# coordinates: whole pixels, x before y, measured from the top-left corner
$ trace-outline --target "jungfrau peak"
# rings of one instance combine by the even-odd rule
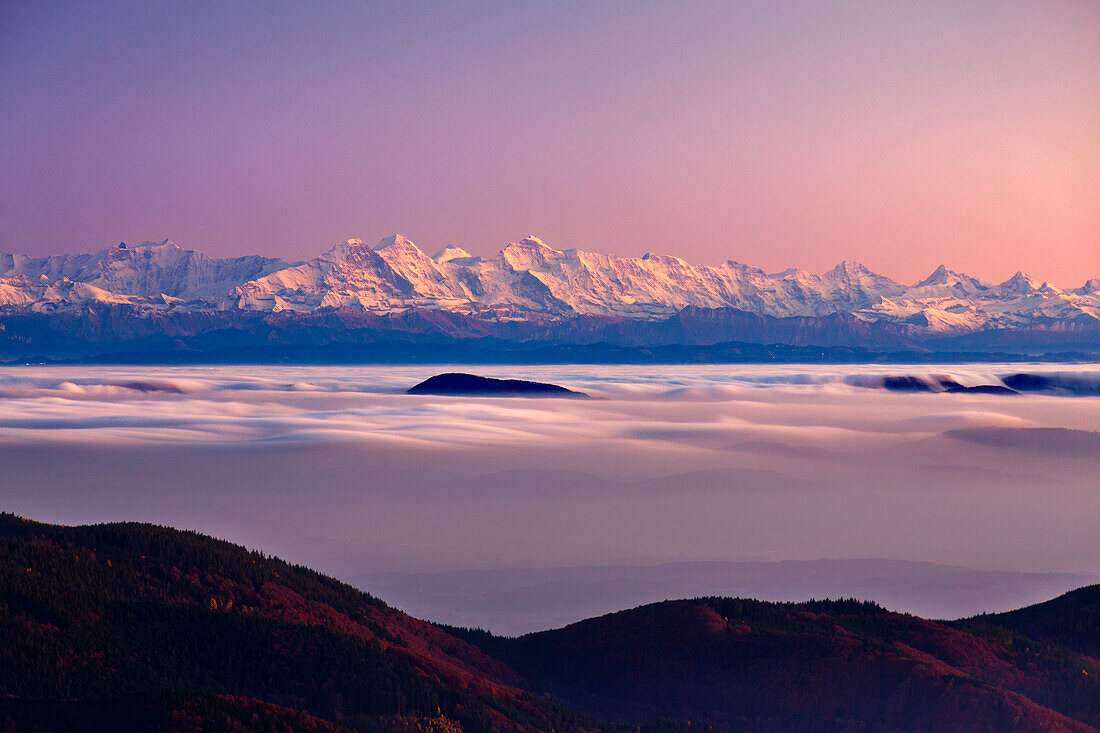
[[[1053,321],[1100,322],[1100,289],[1093,280],[1080,289],[1060,290],[1019,273],[996,287],[942,265],[924,279],[908,287],[847,259],[822,275],[794,268],[770,275],[757,268],[731,260],[714,265],[692,265],[671,253],[624,257],[576,249],[559,250],[533,235],[508,244],[492,257],[478,257],[453,243],[430,257],[408,238],[396,233],[371,246],[356,238],[345,240],[318,257],[298,264],[257,256],[217,258],[180,247],[168,240],[131,247],[120,245],[91,254],[66,254],[40,257],[0,254],[0,306],[5,312],[77,310],[96,304],[131,307],[136,313],[227,310],[306,313],[345,309],[390,314],[416,309],[457,313],[482,319],[559,319],[580,316],[649,320],[669,318],[684,309],[731,309],[769,317],[818,317],[847,313],[864,322],[888,321],[938,333],[1017,327]]]

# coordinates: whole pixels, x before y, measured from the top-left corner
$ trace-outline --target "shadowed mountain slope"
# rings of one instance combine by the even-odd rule
[[[136,523],[65,527],[0,516],[0,730],[184,730],[546,731],[708,730],[933,731],[1093,731],[1100,720],[1100,662],[1073,650],[1097,611],[1093,588],[1018,612],[945,624],[887,611],[873,604],[853,601],[782,603],[710,598],[654,604],[515,639],[493,637],[483,632],[442,628],[419,621],[358,590],[309,570],[195,533]],[[1072,631],[1066,639],[1045,626],[1046,620]],[[1026,625],[1028,637],[1011,627]]]
[[[704,598],[653,604],[514,639],[467,632],[485,650],[511,663],[531,689],[601,717],[639,722],[663,717],[707,722],[728,730],[1087,731],[1100,722],[1100,663],[1057,645],[1037,642],[999,627],[967,626],[971,633],[945,624],[887,611],[871,603],[851,601],[772,603],[738,599]]]
[[[0,720],[27,720],[39,703],[41,716],[66,731],[65,719],[95,712],[106,728],[126,704],[102,702],[125,696],[154,696],[140,707],[155,719],[197,706],[200,710],[240,706],[224,697],[241,698],[246,706],[276,705],[359,730],[391,730],[443,716],[464,731],[591,729],[592,721],[529,695],[511,685],[518,677],[505,665],[434,626],[412,618],[355,589],[311,571],[201,535],[142,524],[112,524],[70,528],[40,524],[0,514],[0,657],[6,661],[0,668]],[[155,702],[163,692],[182,696],[174,708]]]
[[[221,695],[168,693],[161,692],[100,699],[72,701],[7,699],[0,701],[0,731],[34,731],[38,733],[115,733],[119,731],[155,731],[159,733],[241,733],[257,731],[268,733],[350,733],[350,729],[295,710],[246,698]],[[421,721],[411,718],[393,718],[391,731],[433,731],[448,733],[446,718],[439,716]]]
[[[990,625],[1006,628],[1032,638],[1063,646],[1076,652],[1100,660],[1100,585],[1092,585],[1071,591],[1050,601],[1003,613],[981,615],[957,623],[961,629],[979,625]]]

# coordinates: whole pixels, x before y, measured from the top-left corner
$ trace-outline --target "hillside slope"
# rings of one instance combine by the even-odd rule
[[[137,523],[65,527],[0,516],[0,731],[265,730],[470,732],[477,731],[802,730],[825,731],[1095,731],[1100,723],[1100,661],[1075,651],[1076,631],[1063,640],[1057,628],[1087,632],[1097,607],[1094,587],[1012,614],[944,623],[889,612],[873,604],[850,601],[793,604],[710,598],[654,604],[515,639],[435,626],[408,616],[363,592],[306,569],[203,535]]]
[[[658,603],[514,639],[493,637],[481,632],[466,632],[467,637],[514,666],[528,688],[598,716],[634,721],[668,718],[697,720],[732,730],[1064,731],[1088,731],[1100,722],[1100,663],[1064,648],[1029,640],[1001,629],[972,634],[941,623],[887,611],[873,604],[853,601],[771,603],[720,597]]]
[[[511,686],[517,677],[507,666],[430,624],[412,618],[359,591],[311,571],[198,534],[136,523],[59,528],[0,514],[0,659],[0,721],[35,717],[32,701],[51,701],[39,713],[65,731],[65,706],[77,706],[78,716],[98,710],[106,727],[125,705],[108,701],[129,696],[182,695],[177,706],[144,705],[154,718],[187,709],[257,707],[278,706],[360,730],[390,730],[442,717],[467,731],[568,730],[593,727],[593,723]]]
[[[1093,585],[1071,591],[1049,601],[1008,612],[983,615],[957,622],[957,626],[964,629],[979,629],[985,626],[1001,627],[1031,638],[1065,647],[1075,652],[1100,660],[1100,585]]]

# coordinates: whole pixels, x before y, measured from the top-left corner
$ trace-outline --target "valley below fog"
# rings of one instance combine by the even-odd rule
[[[335,575],[423,618],[517,634],[648,601],[705,594],[742,595],[786,600],[842,594],[873,598],[894,609],[948,617],[1018,607],[1098,579],[1100,564],[1100,370],[1094,365],[985,364],[928,366],[806,365],[467,367],[6,367],[0,370],[0,509],[42,521],[70,524],[134,519],[202,531]],[[586,392],[591,400],[409,395],[404,390],[444,370],[543,381]],[[943,384],[1004,386],[1015,373],[1039,378],[1049,389],[999,395],[943,390]]]

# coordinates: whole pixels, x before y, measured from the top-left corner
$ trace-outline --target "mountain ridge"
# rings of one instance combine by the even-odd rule
[[[81,357],[123,351],[121,342],[105,333],[97,342],[86,334],[109,323],[113,332],[153,332],[187,351],[209,329],[264,321],[294,329],[272,338],[282,344],[298,334],[304,347],[312,340],[305,331],[341,320],[346,330],[331,337],[360,340],[353,330],[381,322],[393,334],[415,334],[424,322],[440,324],[448,337],[466,339],[490,336],[517,343],[538,342],[578,345],[603,341],[616,346],[707,345],[728,342],[862,348],[871,351],[1005,351],[1026,354],[1100,350],[1100,279],[1087,280],[1081,288],[1062,290],[1019,274],[996,286],[940,266],[928,277],[908,287],[848,259],[822,275],[794,269],[772,275],[732,260],[716,265],[692,265],[677,257],[649,253],[639,258],[552,248],[534,235],[509,244],[491,258],[475,257],[453,244],[431,257],[402,235],[392,235],[371,246],[361,239],[347,239],[317,257],[298,263],[255,255],[218,259],[165,241],[83,254],[40,257],[0,254],[0,359]],[[87,341],[85,351],[62,354],[37,343],[44,339],[63,344]]]
[[[912,285],[901,284],[849,259],[820,275],[796,268],[773,275],[730,259],[716,265],[692,265],[675,256],[647,253],[641,257],[623,257],[575,249],[557,250],[533,235],[508,244],[492,258],[475,257],[453,244],[431,257],[410,240],[396,233],[371,246],[361,239],[346,239],[315,258],[297,263],[257,255],[217,259],[166,240],[133,247],[121,245],[93,253],[38,257],[0,253],[0,305],[28,305],[38,301],[64,303],[64,293],[47,293],[42,286],[62,282],[86,283],[118,296],[180,298],[192,308],[307,311],[348,305],[378,312],[417,307],[507,317],[509,312],[601,315],[643,319],[670,315],[684,308],[733,308],[769,316],[818,316],[840,312],[858,313],[863,320],[905,320],[929,308],[956,314],[969,312],[982,323],[1005,325],[1039,312],[1051,316],[1100,318],[1100,304],[1090,280],[1077,289],[1059,289],[1020,273],[995,286],[940,265],[931,275]],[[1038,296],[1042,302],[1020,302]],[[134,300],[135,305],[159,306]]]

